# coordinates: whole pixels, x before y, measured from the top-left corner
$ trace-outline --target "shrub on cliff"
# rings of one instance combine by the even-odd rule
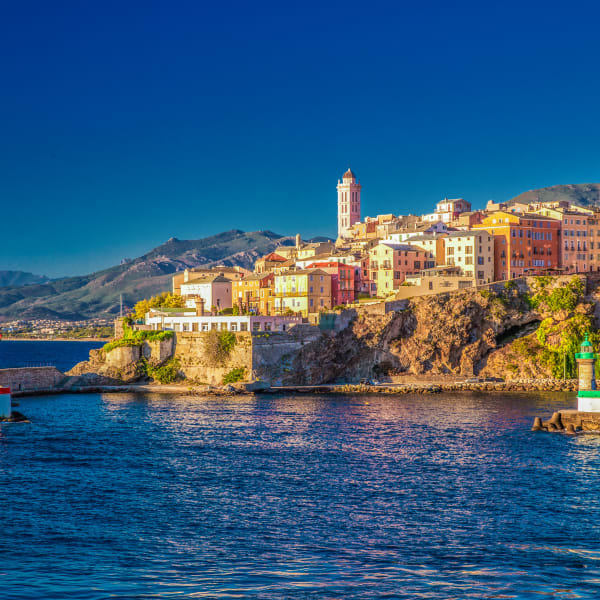
[[[135,331],[124,324],[124,337],[105,344],[103,348],[104,352],[109,352],[115,348],[122,347],[140,346],[146,341],[163,341],[172,338],[174,334],[173,331],[161,331],[147,330]]]
[[[136,373],[138,377],[149,377],[162,384],[167,384],[175,382],[179,378],[180,364],[178,359],[173,357],[161,366],[153,366],[144,358],[140,359],[137,364]]]
[[[243,380],[245,376],[245,372],[246,370],[244,366],[239,368],[235,368],[230,371],[224,376],[222,381],[223,385],[225,385],[238,382]]]
[[[556,287],[551,291],[547,291],[552,279],[548,277],[536,277],[536,291],[533,295],[528,297],[528,302],[532,308],[554,312],[565,310],[569,312],[573,311],[578,303],[582,298],[585,292],[585,287],[581,277],[575,276],[563,286]]]
[[[236,344],[237,340],[235,333],[226,330],[220,331],[212,330],[205,336],[205,355],[210,364],[216,365],[223,364],[228,358]]]
[[[150,368],[148,373],[152,378],[158,381],[162,384],[167,384],[175,382],[179,376],[180,365],[178,359],[172,358],[162,366]]]

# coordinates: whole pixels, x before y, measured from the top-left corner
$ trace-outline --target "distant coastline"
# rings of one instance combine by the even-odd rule
[[[101,342],[108,343],[112,338],[43,338],[21,337],[5,337],[3,336],[0,342],[5,341],[17,341],[40,342]]]

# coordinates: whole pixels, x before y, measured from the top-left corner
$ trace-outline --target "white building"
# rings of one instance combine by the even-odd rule
[[[146,325],[150,325],[153,330],[172,330],[176,332],[207,332],[213,330],[239,332],[255,332],[286,331],[294,325],[302,323],[302,316],[253,316],[249,315],[243,316],[200,316],[194,313],[182,311],[177,313],[154,310],[147,313],[145,321]]]
[[[429,214],[423,215],[423,221],[432,222],[440,220],[444,223],[448,223],[456,219],[461,213],[471,211],[471,203],[468,202],[461,198],[453,199],[444,198],[442,201],[437,203],[435,212]]]
[[[443,239],[445,247],[445,265],[460,267],[464,275],[473,278],[478,286],[494,281],[494,240],[492,234],[485,230],[449,232]]]
[[[216,274],[200,277],[181,284],[181,296],[186,299],[186,305],[193,308],[195,305],[194,299],[199,298],[204,299],[205,309],[210,312],[213,306],[218,310],[232,307],[232,281],[224,276]]]
[[[428,223],[420,223],[398,231],[398,232],[389,234],[387,241],[398,243],[406,242],[408,239],[417,237],[444,234],[448,231],[447,225],[439,220],[434,221],[436,222]]]

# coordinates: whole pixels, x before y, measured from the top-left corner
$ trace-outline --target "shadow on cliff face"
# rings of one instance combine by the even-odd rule
[[[356,317],[338,334],[324,333],[318,341],[307,345],[294,357],[290,371],[283,379],[283,383],[296,384],[314,384],[338,382],[355,382],[364,377],[384,378],[391,374],[473,376],[485,370],[485,375],[499,377],[516,376],[520,373],[508,373],[502,360],[489,361],[491,357],[520,340],[532,335],[542,319],[550,317],[559,322],[572,318],[573,310],[553,311],[542,303],[535,303],[536,282],[522,286],[507,284],[498,291],[470,289],[452,293],[421,297],[411,300],[406,309],[375,316],[359,309]],[[585,304],[583,297],[578,297],[575,312],[586,314],[593,311],[593,305]],[[528,347],[532,353],[532,362],[536,364],[536,354],[543,350],[532,342]],[[553,278],[551,286],[559,287],[570,278]],[[537,365],[538,374],[550,375],[543,365]]]

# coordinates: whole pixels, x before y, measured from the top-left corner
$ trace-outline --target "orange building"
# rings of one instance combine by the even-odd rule
[[[255,314],[267,315],[270,314],[270,309],[274,277],[272,273],[264,273],[262,274],[253,274],[236,281],[232,282],[233,293],[232,300],[233,306],[238,306],[243,311]]]
[[[560,244],[561,224],[558,220],[535,214],[521,214],[503,211],[497,211],[484,218],[482,224],[474,224],[473,229],[483,228],[494,235],[494,280],[509,279],[526,275],[540,274],[560,267]]]
[[[274,268],[279,266],[288,260],[287,258],[283,257],[273,252],[255,261],[254,270],[257,274],[272,272]]]

